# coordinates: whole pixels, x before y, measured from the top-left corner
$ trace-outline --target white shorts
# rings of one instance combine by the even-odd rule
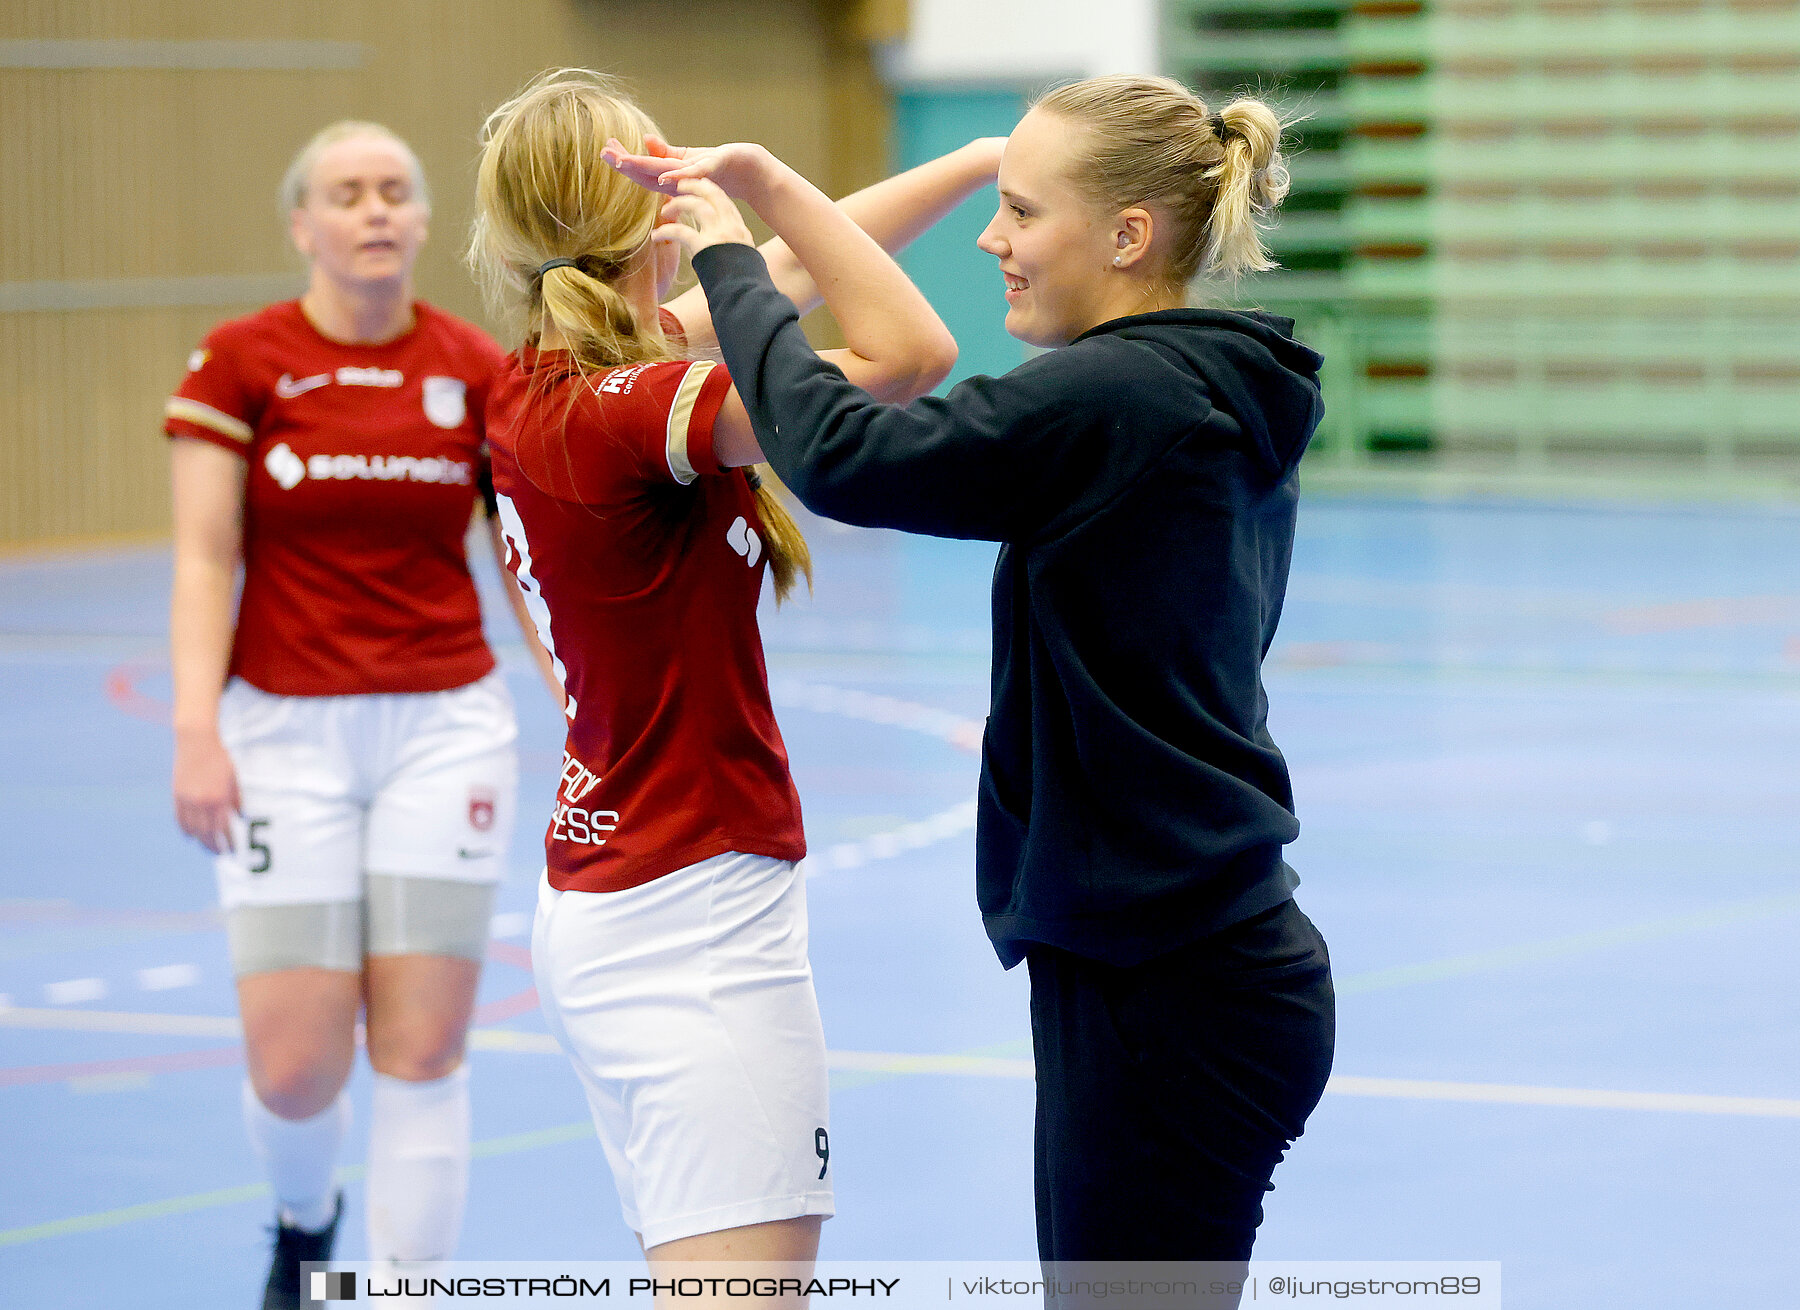
[[[531,949],[536,982],[549,1027],[575,1064],[618,1189],[625,1220],[648,1248],[697,1234],[833,1211],[825,1047],[808,956],[804,881],[791,862],[730,852],[630,889],[611,893],[561,892],[542,881]]]
[[[233,849],[214,861],[221,903],[225,910],[363,900],[365,873],[489,884],[499,881],[511,836],[517,787],[516,726],[510,694],[497,672],[460,688],[430,693],[305,697],[275,696],[234,678],[221,697],[220,733],[236,767],[244,814],[233,826]]]

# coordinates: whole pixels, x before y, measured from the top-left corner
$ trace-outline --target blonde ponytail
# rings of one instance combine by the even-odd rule
[[[777,604],[784,602],[791,593],[797,577],[803,574],[810,594],[814,580],[810,550],[796,522],[774,489],[778,482],[772,470],[764,464],[750,471],[762,532],[766,545]]]
[[[1279,148],[1283,125],[1275,111],[1258,99],[1243,97],[1229,103],[1219,114],[1217,126],[1223,129],[1221,160],[1210,173],[1216,189],[1206,224],[1201,266],[1206,274],[1234,280],[1249,272],[1264,271],[1277,266],[1261,239],[1261,227],[1287,195],[1290,178]]]
[[[1172,78],[1120,75],[1083,80],[1056,88],[1035,102],[1034,109],[1059,116],[1088,130],[1072,142],[1068,176],[1091,201],[1112,212],[1136,206],[1156,207],[1172,229],[1159,278],[1173,290],[1184,286],[1199,273],[1228,280],[1276,266],[1260,236],[1288,189],[1289,176],[1279,148],[1285,120],[1263,101],[1247,96],[1235,99],[1216,115],[1190,90]]]
[[[561,333],[575,362],[585,371],[650,360],[667,361],[677,358],[659,329],[653,335],[642,328],[624,295],[609,281],[588,271],[585,260],[574,265],[561,265],[544,273],[539,282],[537,299],[543,321]]]

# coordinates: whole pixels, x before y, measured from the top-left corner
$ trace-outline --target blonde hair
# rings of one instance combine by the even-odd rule
[[[384,139],[396,145],[406,157],[410,172],[414,198],[429,215],[431,207],[430,197],[423,170],[416,154],[405,140],[384,125],[370,121],[342,120],[320,130],[295,155],[283,177],[278,194],[278,200],[283,220],[294,209],[304,206],[307,202],[312,171],[327,148],[342,141],[360,137],[374,137]]]
[[[682,357],[655,322],[641,324],[616,282],[649,253],[663,198],[633,183],[604,162],[600,154],[608,138],[616,138],[631,153],[641,153],[655,125],[613,78],[581,68],[547,70],[487,117],[481,132],[474,219],[465,260],[493,310],[523,339],[533,342],[547,323],[561,335],[579,374],[637,363],[674,361]],[[751,477],[778,601],[786,599],[799,573],[812,585],[811,559],[803,536],[765,477]],[[540,266],[555,258],[575,261],[539,274]]]
[[[1228,280],[1276,267],[1260,235],[1288,190],[1289,176],[1280,149],[1284,120],[1269,104],[1248,95],[1231,100],[1215,116],[1197,95],[1172,78],[1119,75],[1093,78],[1055,88],[1032,106],[1088,128],[1085,139],[1077,142],[1067,175],[1091,200],[1112,211],[1139,205],[1161,209],[1175,227],[1162,277],[1173,288],[1183,287],[1199,273]]]

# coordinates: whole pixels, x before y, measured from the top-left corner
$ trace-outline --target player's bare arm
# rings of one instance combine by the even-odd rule
[[[241,803],[235,770],[218,732],[218,709],[229,660],[234,628],[234,587],[241,546],[247,464],[242,457],[205,441],[179,437],[171,446],[174,531],[174,573],[171,610],[171,657],[173,674],[175,747],[173,797],[179,828],[214,853],[231,848],[230,819],[240,811]]]

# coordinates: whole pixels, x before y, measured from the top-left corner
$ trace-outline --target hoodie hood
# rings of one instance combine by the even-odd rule
[[[1146,341],[1181,358],[1204,383],[1211,403],[1237,421],[1249,448],[1272,475],[1284,476],[1296,467],[1324,413],[1319,377],[1323,357],[1293,337],[1293,320],[1259,311],[1183,309],[1121,318],[1094,327],[1075,340],[1105,334]]]

